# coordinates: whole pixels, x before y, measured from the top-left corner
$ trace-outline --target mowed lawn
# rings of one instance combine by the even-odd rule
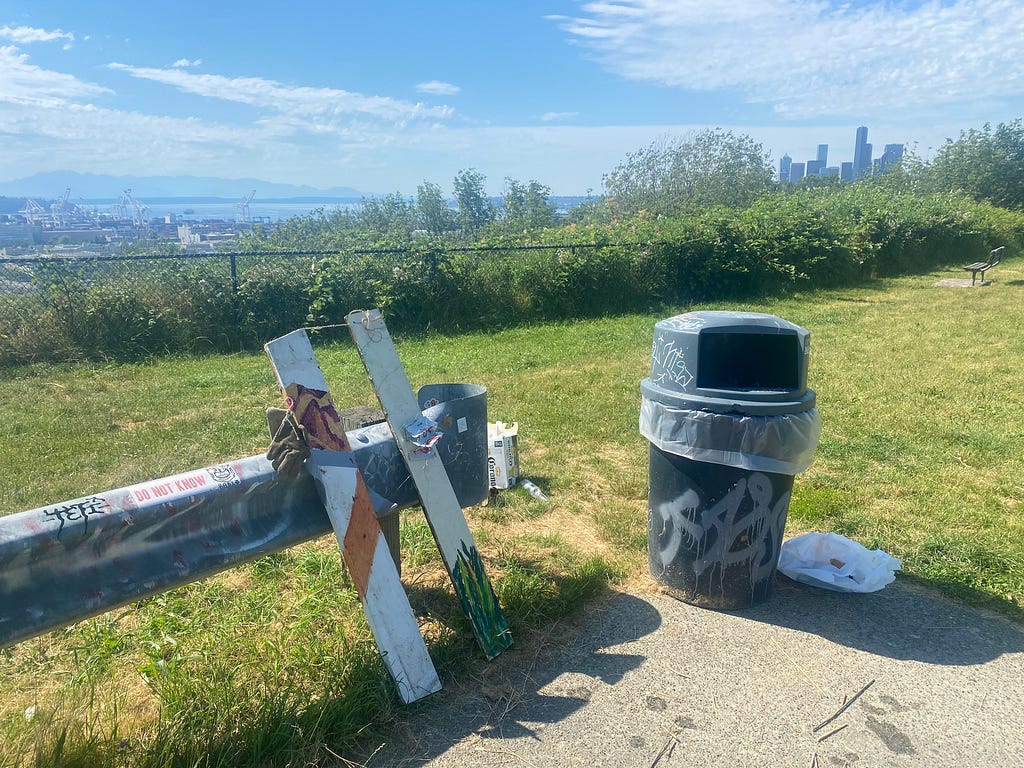
[[[460,380],[487,386],[490,421],[518,422],[522,471],[550,496],[549,503],[512,490],[466,512],[501,600],[521,645],[610,585],[650,589],[646,581],[647,442],[638,433],[639,383],[648,373],[654,322],[666,316],[698,307],[774,313],[811,330],[810,386],[817,392],[824,430],[814,463],[795,483],[786,534],[834,530],[903,560],[903,577],[928,582],[952,597],[1024,620],[1024,259],[1011,258],[989,273],[993,285],[970,289],[939,286],[939,279],[962,277],[958,269],[757,303],[672,308],[656,313],[465,335],[398,339],[399,353],[414,385]],[[385,729],[397,705],[330,536],[0,652],[0,764],[79,765],[318,765],[374,729]],[[280,400],[269,364],[262,355],[162,359],[140,364],[23,367],[3,371],[0,394],[6,407],[0,426],[0,515],[264,451],[267,443],[264,409]],[[480,660],[420,513],[403,512],[404,580],[443,679],[469,676]],[[313,343],[339,406],[374,404],[372,391],[344,328],[315,334]]]

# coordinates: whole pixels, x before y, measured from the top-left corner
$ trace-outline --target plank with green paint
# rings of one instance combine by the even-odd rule
[[[450,481],[433,443],[437,436],[436,426],[425,421],[379,310],[351,312],[347,318],[349,328],[401,453],[417,488],[425,515],[463,608],[470,620],[476,639],[488,659],[493,659],[512,644],[511,634]]]

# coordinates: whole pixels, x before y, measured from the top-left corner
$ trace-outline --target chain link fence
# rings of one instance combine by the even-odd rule
[[[178,255],[0,259],[0,364],[42,360],[127,359],[169,352],[233,351],[259,348],[268,340],[301,326],[340,322],[352,308],[380,307],[394,330],[438,329],[451,330],[509,325],[518,322],[600,314],[634,308],[656,298],[664,270],[658,267],[661,243],[596,245],[592,244],[454,248],[424,247],[346,251],[270,251]]]

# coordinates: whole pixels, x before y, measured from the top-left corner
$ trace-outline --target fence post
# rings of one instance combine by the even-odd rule
[[[236,255],[233,253],[229,254],[232,289],[232,293],[237,296],[238,292],[238,283],[237,274]]]

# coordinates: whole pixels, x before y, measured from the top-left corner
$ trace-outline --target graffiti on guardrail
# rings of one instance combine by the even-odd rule
[[[87,531],[89,516],[104,514],[111,511],[111,507],[106,500],[97,496],[85,498],[44,509],[43,514],[46,519],[59,522],[57,537],[59,538],[64,529],[66,523],[80,521],[84,522],[84,530]]]

